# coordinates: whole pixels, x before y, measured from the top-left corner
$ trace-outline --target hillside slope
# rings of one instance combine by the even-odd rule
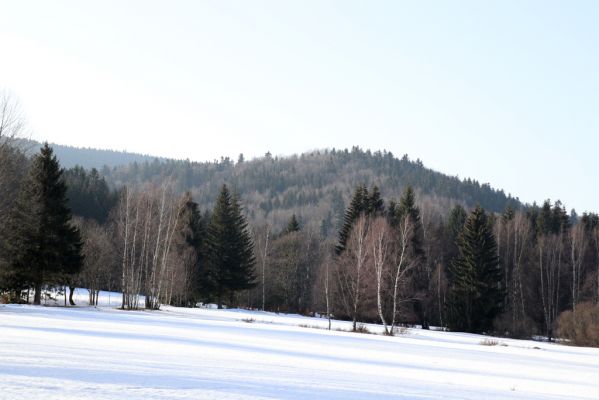
[[[249,161],[235,162],[229,159],[204,163],[168,160],[139,163],[102,170],[108,181],[117,186],[134,183],[161,182],[170,176],[179,191],[190,190],[202,209],[211,207],[222,184],[227,183],[240,194],[251,220],[259,224],[266,222],[282,227],[293,212],[307,222],[328,232],[336,231],[342,218],[344,208],[357,185],[378,185],[385,199],[398,198],[407,185],[414,186],[421,199],[445,211],[454,203],[461,203],[467,206],[473,206],[479,203],[490,211],[501,212],[509,205],[517,208],[521,206],[520,202],[500,190],[493,189],[489,184],[482,184],[474,180],[448,176],[425,167],[420,160],[412,161],[406,156],[398,158],[389,152],[369,152],[355,147],[351,150],[323,150],[286,157],[267,156]]]
[[[165,158],[123,151],[108,150],[89,148],[81,148],[70,146],[51,143],[53,149],[61,164],[65,168],[71,168],[77,165],[81,166],[87,169],[95,168],[99,170],[106,166],[110,168],[118,166],[127,165],[136,162],[140,163],[147,162],[151,162],[155,159],[163,161],[166,160]],[[21,146],[27,149],[30,155],[38,151],[42,144],[36,141],[30,140],[21,140]]]
[[[397,159],[391,152],[383,151],[372,152],[355,147],[350,150],[322,150],[285,157],[266,156],[248,161],[236,162],[226,158],[212,162],[191,162],[187,160],[175,160],[117,151],[75,148],[53,144],[56,155],[64,168],[80,165],[87,169],[96,167],[113,187],[154,183],[159,184],[169,179],[179,192],[190,191],[203,210],[211,208],[223,183],[229,184],[241,197],[251,222],[259,225],[267,222],[280,229],[294,212],[304,224],[308,224],[328,235],[337,231],[342,220],[344,210],[356,185],[379,186],[385,199],[398,198],[407,185],[412,185],[420,197],[420,202],[435,208],[442,214],[457,202],[469,207],[480,204],[489,211],[502,212],[509,205],[516,209],[522,206],[519,200],[478,181],[449,176],[425,167],[420,160],[410,160],[407,155]],[[37,150],[38,143],[29,142],[30,152]]]

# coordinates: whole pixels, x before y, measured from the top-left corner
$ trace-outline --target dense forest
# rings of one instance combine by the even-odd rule
[[[71,165],[71,160],[82,160],[79,165],[87,169],[96,168],[112,189],[129,185],[159,184],[166,179],[171,181],[176,192],[190,191],[194,199],[202,209],[209,208],[217,198],[221,184],[226,183],[242,197],[250,221],[255,224],[269,223],[279,228],[294,214],[305,224],[322,230],[325,236],[334,236],[342,221],[344,209],[356,186],[365,184],[376,185],[390,198],[398,198],[406,186],[413,186],[421,201],[437,205],[446,210],[457,203],[469,208],[479,204],[489,211],[500,212],[509,206],[517,210],[522,206],[519,200],[476,180],[451,177],[425,167],[420,160],[411,161],[407,155],[398,158],[392,152],[363,150],[358,147],[343,150],[327,149],[286,157],[274,157],[268,153],[263,157],[246,161],[241,154],[236,161],[226,158],[209,162],[197,162],[151,158],[137,159],[137,155],[125,154],[118,161],[108,158],[101,169],[96,161],[91,166],[86,159],[100,160],[108,154],[102,151],[90,157],[96,151],[62,147],[55,151],[57,156],[63,166]]]
[[[163,304],[193,307],[201,303],[327,316],[353,321],[354,330],[359,331],[363,322],[380,322],[390,336],[402,325],[438,326],[446,329],[521,337],[569,338],[580,344],[597,344],[599,297],[599,215],[569,213],[561,202],[547,200],[541,205],[522,205],[517,199],[472,180],[460,180],[425,168],[420,161],[394,157],[392,153],[359,150],[324,150],[281,159],[268,155],[252,161],[223,159],[212,163],[160,160],[99,169],[78,167],[63,169],[51,146],[45,145],[31,157],[14,141],[14,132],[0,126],[0,220],[0,287],[5,301],[41,303],[53,288],[88,287],[91,305],[96,303],[99,289],[123,292],[122,308],[158,308]]]

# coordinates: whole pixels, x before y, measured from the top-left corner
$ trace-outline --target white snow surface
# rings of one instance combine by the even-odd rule
[[[344,399],[592,399],[599,399],[599,349],[581,348],[548,343],[497,338],[498,346],[484,346],[479,343],[488,337],[478,335],[409,329],[405,334],[392,337],[319,329],[327,326],[327,319],[242,310],[188,309],[163,306],[160,311],[117,311],[119,296],[113,292],[109,308],[107,293],[101,293],[100,307],[73,307],[14,305],[0,305],[0,399]],[[88,291],[78,290],[76,297],[78,304],[86,304]],[[333,328],[349,329],[350,323],[333,320]],[[380,325],[367,325],[372,332],[380,332]]]

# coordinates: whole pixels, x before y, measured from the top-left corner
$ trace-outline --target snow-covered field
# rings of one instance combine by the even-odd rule
[[[0,399],[274,399],[376,399],[599,399],[599,350],[517,340],[497,339],[500,345],[486,346],[479,344],[485,337],[467,334],[410,330],[404,335],[389,337],[310,328],[299,325],[326,327],[326,320],[298,316],[239,310],[187,309],[164,307],[159,311],[123,311],[108,307],[108,296],[102,295],[103,308],[0,305]],[[77,293],[78,304],[86,304],[86,291]],[[347,329],[349,323],[335,321],[332,327]],[[118,296],[112,295],[111,306],[118,306]],[[368,328],[376,332],[380,328],[373,325]]]

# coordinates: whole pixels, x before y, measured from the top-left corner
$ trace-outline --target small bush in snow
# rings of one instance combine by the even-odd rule
[[[371,333],[369,329],[363,324],[358,324],[356,327],[355,332],[360,333],[368,334]]]
[[[480,341],[479,344],[485,346],[497,346],[499,343],[499,341],[492,339],[484,339]]]

